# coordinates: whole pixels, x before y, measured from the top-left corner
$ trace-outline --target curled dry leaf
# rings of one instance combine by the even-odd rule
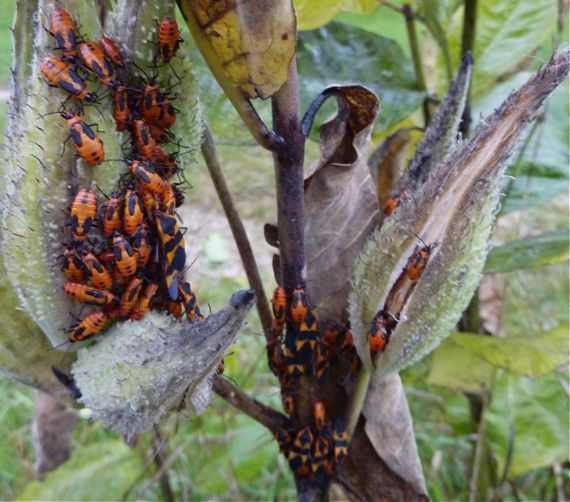
[[[278,90],[288,78],[288,69],[295,52],[296,40],[296,20],[291,0],[232,0],[221,2],[210,0],[179,0],[180,7],[201,51],[211,67],[213,57],[220,64],[232,83],[238,86],[247,98],[268,98]]]
[[[379,101],[374,93],[362,86],[337,86],[326,89],[316,101],[319,107],[328,97],[334,97],[338,104],[338,113],[333,119],[321,126],[320,158],[310,167],[305,183],[305,232],[306,236],[309,297],[317,309],[321,309],[323,316],[331,320],[339,321],[346,307],[354,259],[378,221],[378,210],[374,185],[366,163],[366,156],[374,121],[379,111]],[[311,110],[313,117],[316,111],[314,106]]]
[[[356,264],[350,303],[352,330],[359,355],[367,367],[373,369],[367,334],[375,314],[389,307],[390,302],[399,297],[398,322],[385,349],[375,361],[375,377],[382,379],[418,360],[436,347],[451,330],[466,307],[479,281],[488,249],[488,244],[499,200],[504,171],[518,141],[534,118],[546,98],[567,75],[569,54],[567,49],[559,52],[519,90],[511,95],[498,110],[481,121],[472,138],[458,147],[444,162],[439,162],[429,171],[426,181],[410,198],[405,200],[366,245]],[[423,244],[430,246],[431,253],[423,274],[403,295],[399,288],[399,280],[410,258]]]
[[[82,394],[80,401],[93,411],[93,416],[103,421],[104,425],[130,436],[149,430],[173,409],[184,410],[186,414],[201,414],[209,403],[211,392],[211,378],[255,302],[255,294],[252,289],[234,293],[223,309],[198,322],[192,323],[154,312],[149,313],[140,321],[135,322],[129,321],[117,324],[111,328],[105,338],[92,348],[80,350],[72,370],[77,385]]]

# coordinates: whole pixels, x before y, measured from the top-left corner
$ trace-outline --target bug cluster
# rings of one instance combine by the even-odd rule
[[[345,372],[357,372],[360,363],[348,327],[330,323],[326,326],[320,326],[315,313],[308,303],[307,296],[304,288],[295,288],[289,298],[283,288],[277,288],[274,293],[272,303],[274,317],[272,335],[266,346],[270,370],[278,376],[280,382],[283,408],[291,419],[277,431],[276,436],[281,452],[288,458],[291,468],[301,476],[308,476],[319,482],[332,475],[336,467],[347,453],[347,434],[343,420],[339,419],[332,421],[326,416],[324,402],[316,399],[313,403],[313,415],[311,423],[301,423],[295,405],[295,398],[304,376],[316,379],[317,387],[324,387],[331,363],[343,367]],[[287,326],[284,339],[282,330]]]
[[[164,310],[177,317],[185,313],[192,322],[203,318],[189,283],[183,280],[186,258],[183,234],[177,223],[176,210],[184,200],[183,192],[170,179],[179,174],[178,153],[167,154],[162,146],[176,138],[168,131],[175,124],[177,111],[155,78],[146,79],[143,87],[135,84],[123,85],[123,79],[133,80],[126,71],[127,65],[115,41],[107,37],[101,37],[99,44],[82,38],[69,14],[62,9],[51,12],[49,29],[62,56],[47,55],[40,63],[40,69],[50,84],[68,93],[80,106],[84,101],[97,103],[97,95],[88,89],[86,81],[91,76],[108,88],[112,97],[113,115],[117,130],[129,132],[131,147],[122,160],[129,166],[129,171],[119,181],[119,189],[107,196],[104,204],[100,205],[96,193],[84,187],[77,191],[70,206],[71,239],[64,249],[62,270],[67,279],[63,289],[69,297],[94,309],[68,330],[69,343],[82,341],[102,331],[109,321],[124,319],[140,320],[151,308]],[[76,112],[66,110],[62,112],[77,154],[89,165],[99,165],[105,158],[103,143],[80,115],[81,106]],[[159,24],[155,68],[159,60],[167,64],[174,57],[181,42],[179,29],[173,17],[165,16]]]

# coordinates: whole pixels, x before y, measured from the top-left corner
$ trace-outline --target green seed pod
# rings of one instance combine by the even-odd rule
[[[560,52],[519,90],[511,95],[499,109],[481,121],[472,138],[459,146],[442,162],[437,163],[428,173],[425,183],[388,218],[380,230],[374,233],[356,262],[350,304],[351,326],[358,352],[366,367],[375,369],[375,376],[382,379],[413,363],[434,349],[449,333],[466,307],[478,283],[488,250],[488,244],[498,206],[504,171],[519,139],[535,116],[548,95],[567,76],[569,52],[565,50]],[[407,296],[400,291],[402,308],[398,313],[398,322],[384,351],[372,361],[368,339],[372,318],[392,301],[403,283]],[[424,272],[413,285],[406,279],[399,281],[408,266],[410,257],[426,244],[431,252]]]

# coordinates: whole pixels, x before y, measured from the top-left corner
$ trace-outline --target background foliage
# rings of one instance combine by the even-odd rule
[[[477,338],[464,334],[453,335],[438,350],[403,374],[429,491],[433,499],[468,499],[476,439],[484,448],[481,470],[506,499],[551,500],[570,494],[568,435],[568,290],[567,258],[568,114],[568,83],[557,90],[510,168],[516,179],[507,191],[495,237],[497,245],[521,241],[492,253],[487,267],[493,281],[500,284],[499,299],[481,304],[484,320],[496,319],[495,310],[504,304],[502,338]],[[376,144],[399,127],[422,126],[421,105],[423,96],[418,92],[403,17],[396,10],[402,2],[395,0],[389,7],[372,0],[335,0],[324,10],[316,0],[298,0],[300,28],[312,30],[301,33],[297,52],[303,109],[327,84],[357,82],[367,85],[381,97],[382,111],[373,133]],[[4,431],[0,460],[0,499],[54,499],[157,498],[161,496],[150,455],[153,449],[150,438],[144,436],[132,450],[113,434],[88,421],[80,422],[73,435],[73,458],[40,483],[33,481],[33,452],[31,448],[30,421],[33,415],[33,391],[0,375],[0,430]],[[169,438],[167,455],[172,461],[169,473],[175,493],[195,498],[293,499],[295,494],[291,473],[267,430],[218,400],[203,416],[165,426],[162,433]],[[557,30],[558,9],[554,0],[479,0],[472,97],[474,118],[491,110],[551,54]],[[275,219],[271,155],[257,147],[209,73],[186,32],[183,50],[189,51],[199,77],[202,101],[236,200],[256,248],[267,289],[271,291],[270,253],[262,243],[262,223]],[[197,164],[188,175],[194,188],[188,193],[189,235],[193,235],[193,277],[202,303],[217,310],[230,292],[247,284],[204,165]],[[428,89],[441,99],[459,59],[463,3],[457,0],[415,0],[411,3],[423,22],[417,23]],[[226,376],[260,400],[280,409],[279,388],[265,364],[264,341],[257,319],[253,315],[226,363]],[[0,4],[0,77],[1,93],[0,126],[4,127],[10,63],[9,24],[14,12],[15,0]],[[472,396],[477,395],[485,402],[482,421],[473,423]],[[317,155],[317,144],[309,142],[307,163]],[[317,122],[324,121],[332,108],[320,111]],[[565,22],[561,39],[568,41],[568,26]],[[268,104],[260,104],[261,113],[269,116]]]

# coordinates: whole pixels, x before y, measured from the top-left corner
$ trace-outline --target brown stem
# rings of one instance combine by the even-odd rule
[[[403,12],[405,20],[415,73],[417,81],[417,86],[419,91],[425,94],[427,89],[425,79],[415,26],[414,14],[410,5],[405,3],[403,6]],[[423,105],[424,125],[427,127],[431,120],[431,115],[428,102],[427,97],[424,97]]]
[[[204,125],[202,153],[218,196],[229,224],[240,255],[241,260],[249,282],[250,287],[256,291],[257,299],[256,305],[258,313],[266,338],[270,337],[272,322],[272,314],[255,259],[245,228],[234,203],[218,159],[213,138],[208,126]]]
[[[304,149],[305,139],[301,130],[300,107],[297,89],[297,77],[296,58],[293,58],[290,66],[288,80],[272,98],[273,126],[275,133],[284,140],[284,145],[276,149],[273,154],[276,174],[279,243],[282,280],[283,287],[289,292],[305,283],[304,205],[303,174]]]
[[[166,444],[166,441],[162,439],[160,432],[156,426],[152,433],[152,444],[155,451],[154,461],[157,467],[158,473],[160,474],[159,481],[163,497],[166,502],[172,502],[175,500],[171,488],[168,470],[164,468],[165,461],[164,448]]]
[[[274,434],[287,418],[282,414],[272,408],[267,406],[252,398],[236,387],[230,382],[222,378],[217,378],[213,384],[213,388],[214,392],[241,411],[266,427]]]
[[[463,24],[462,43],[461,52],[462,56],[469,52],[473,52],[474,48],[476,29],[477,7],[477,0],[465,0],[465,6]],[[464,138],[468,137],[472,120],[470,103],[471,99],[471,89],[469,89],[463,114],[460,130]]]

